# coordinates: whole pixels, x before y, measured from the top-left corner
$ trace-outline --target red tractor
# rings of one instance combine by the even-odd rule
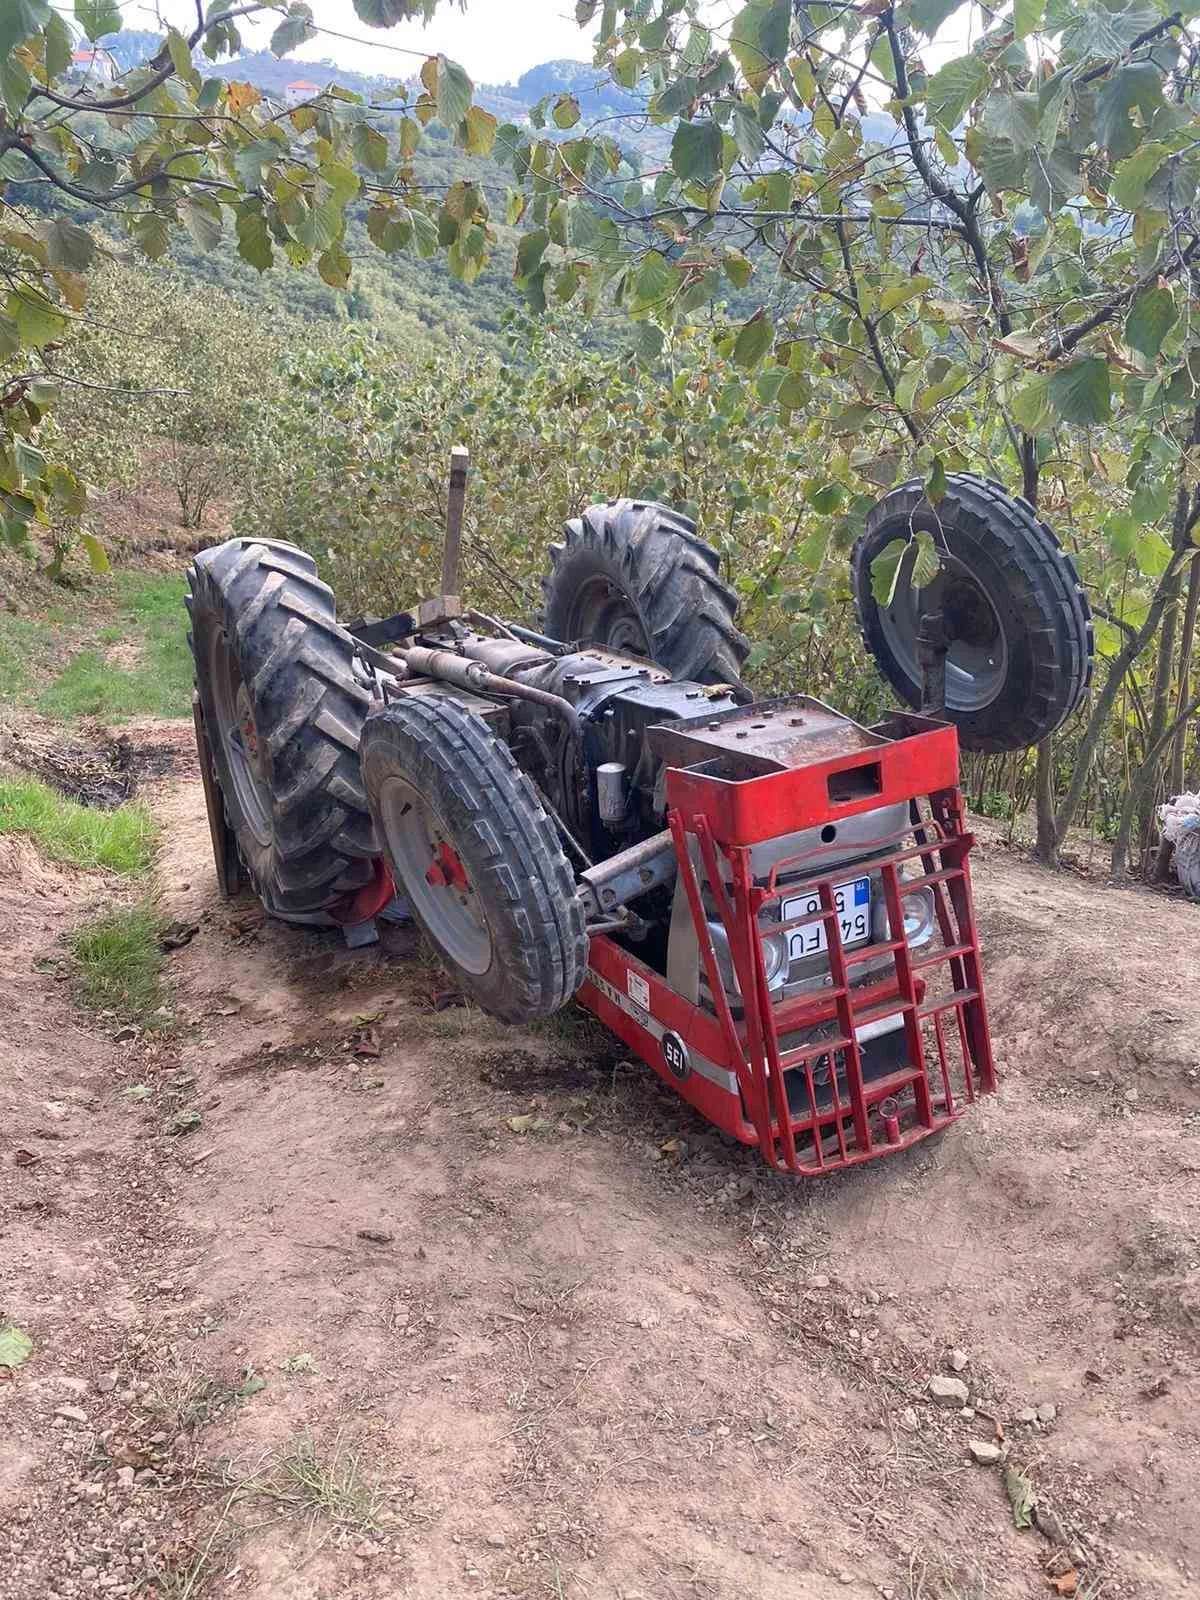
[[[520,1024],[577,1002],[592,1011],[701,1114],[784,1170],[812,1176],[902,1149],[944,1128],[995,1084],[968,867],[971,839],[958,786],[958,746],[990,751],[1025,747],[1051,734],[1076,707],[1088,684],[1092,654],[1090,611],[1070,560],[1029,505],[976,476],[954,475],[936,506],[915,482],[892,490],[873,510],[852,558],[855,601],[865,642],[906,709],[868,729],[803,694],[756,701],[740,676],[749,645],[736,626],[736,599],[691,521],[663,505],[624,500],[587,509],[553,550],[538,631],[470,609],[456,595],[465,452],[454,453],[442,594],[412,612],[343,626],[312,558],[294,545],[237,538],[200,554],[189,573],[197,727],[221,888],[232,893],[242,870],[271,915],[306,924],[340,924],[359,942],[398,892],[463,994],[490,1014]],[[871,576],[884,552],[894,571],[886,600]],[[936,575],[919,558],[933,543]]]

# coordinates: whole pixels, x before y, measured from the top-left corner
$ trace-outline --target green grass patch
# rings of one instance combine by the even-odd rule
[[[75,655],[62,672],[36,696],[37,708],[50,716],[66,720],[91,715],[117,721],[140,715],[185,717],[191,698],[192,662],[186,638],[185,583],[181,574],[158,575],[126,571],[115,575],[118,603],[116,616],[92,636],[105,645],[116,646],[127,640],[135,647],[140,659],[126,667],[106,659],[103,649],[88,648]]]
[[[127,805],[108,811],[85,807],[56,793],[44,784],[34,779],[0,779],[0,834],[23,832],[33,838],[48,858],[78,867],[104,869],[130,877],[144,873],[151,863],[158,828],[147,809],[138,805]]]
[[[79,928],[69,941],[77,966],[77,991],[80,1000],[92,1009],[114,1012],[121,1020],[153,1023],[164,1020],[154,1015],[164,1003],[165,993],[161,975],[163,921],[154,903],[146,901],[109,912]]]

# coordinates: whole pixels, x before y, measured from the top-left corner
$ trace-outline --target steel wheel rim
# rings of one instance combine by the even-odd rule
[[[641,620],[631,600],[622,590],[606,578],[598,577],[589,580],[581,586],[571,611],[570,628],[572,639],[597,641],[615,651],[649,657],[650,647]]]
[[[412,906],[433,938],[456,965],[473,976],[482,976],[490,969],[493,953],[492,937],[477,894],[468,877],[464,891],[451,884],[439,885],[428,880],[427,873],[436,861],[440,846],[447,846],[458,859],[448,828],[414,785],[401,775],[390,775],[381,785],[377,805],[387,850]]]
[[[946,660],[946,709],[962,713],[982,711],[999,696],[1007,679],[1009,662],[1007,643],[1000,617],[987,591],[965,564],[944,550],[939,550],[941,569],[931,585],[917,591],[911,580],[917,549],[915,540],[910,541],[901,561],[891,606],[879,608],[880,628],[888,648],[904,675],[919,686],[923,677],[918,655],[918,634],[922,613],[944,605],[950,642]]]
[[[217,720],[217,733],[238,806],[245,823],[260,845],[269,846],[272,838],[272,796],[266,773],[266,754],[260,739],[249,695],[235,653],[225,632],[221,630],[213,635],[209,654],[209,681],[212,687]]]

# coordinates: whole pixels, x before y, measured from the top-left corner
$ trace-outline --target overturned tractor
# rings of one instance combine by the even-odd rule
[[[309,555],[292,545],[238,538],[200,554],[189,573],[197,729],[219,875],[228,894],[244,873],[270,914],[300,923],[339,924],[360,941],[398,891],[462,992],[493,1016],[519,1024],[576,1002],[590,1009],[700,1113],[781,1169],[812,1176],[902,1149],[946,1127],[995,1082],[968,868],[971,839],[958,786],[958,749],[1011,750],[1043,740],[1075,709],[1089,681],[1090,613],[1070,560],[1027,504],[978,477],[956,475],[935,507],[916,483],[895,488],[874,509],[853,556],[853,589],[865,642],[906,706],[868,728],[799,693],[757,702],[740,675],[749,648],[716,555],[686,518],[661,505],[626,500],[587,509],[553,550],[539,632],[465,608],[456,591],[466,455],[455,452],[441,596],[397,616],[343,625]],[[890,597],[877,599],[870,573],[883,550],[896,552]],[[922,537],[937,550],[936,576],[915,570]]]

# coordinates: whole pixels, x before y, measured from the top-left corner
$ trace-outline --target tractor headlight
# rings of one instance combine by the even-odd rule
[[[901,905],[904,921],[904,934],[909,947],[918,947],[929,941],[933,933],[935,911],[933,893],[930,888],[921,888],[902,895]],[[873,933],[875,940],[882,942],[890,938],[888,918],[884,896],[880,894],[876,898]]]
[[[774,990],[782,986],[786,979],[789,964],[788,941],[785,934],[764,934],[761,940],[768,988]],[[708,927],[725,990],[732,996],[740,996],[740,989],[728,940],[723,924],[709,920]]]

